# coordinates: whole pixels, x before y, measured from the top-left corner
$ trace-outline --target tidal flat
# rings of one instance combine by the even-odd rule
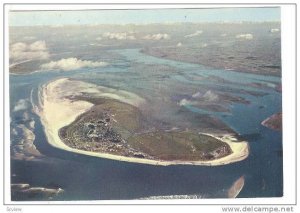
[[[281,116],[270,123],[265,120],[282,111],[281,64],[281,28],[280,17],[271,21],[255,21],[253,15],[250,22],[227,22],[205,23],[200,19],[194,23],[183,20],[179,22],[163,22],[144,24],[99,23],[66,25],[9,26],[9,79],[11,170],[11,199],[15,201],[34,200],[79,200],[177,199],[282,197],[283,191],[283,178],[282,131],[275,131],[271,126],[280,128]],[[153,13],[146,18],[156,17],[160,10],[120,10],[124,18],[131,13],[140,13],[141,20],[146,12]],[[165,14],[175,12],[177,17],[214,10],[168,10],[160,11]],[[268,9],[281,11],[277,8],[256,8],[265,15]],[[18,12],[11,12],[11,16],[18,16]],[[86,17],[90,17],[90,11],[86,11]],[[51,11],[42,14],[51,16]],[[51,19],[36,19],[44,22]],[[104,11],[94,11],[96,15]],[[244,9],[231,8],[236,11]],[[73,11],[78,14],[84,11]]]

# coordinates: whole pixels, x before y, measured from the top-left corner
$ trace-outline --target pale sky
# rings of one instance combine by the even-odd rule
[[[211,9],[158,9],[136,10],[100,10],[66,11],[45,11],[9,12],[9,26],[26,26],[49,25],[60,25],[95,24],[142,24],[172,22],[233,22],[248,21],[252,22],[275,21],[280,21],[280,8],[224,8],[220,9],[215,8]]]

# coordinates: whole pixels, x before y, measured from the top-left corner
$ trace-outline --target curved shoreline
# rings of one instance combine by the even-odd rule
[[[41,108],[38,113],[41,119],[45,132],[49,144],[54,147],[75,153],[114,160],[145,164],[166,166],[169,165],[191,165],[214,166],[229,164],[240,161],[248,157],[249,153],[248,143],[244,141],[239,141],[232,135],[224,135],[223,137],[219,137],[212,135],[206,134],[228,144],[232,151],[232,153],[224,157],[218,159],[203,161],[181,161],[177,160],[171,161],[164,161],[127,157],[104,153],[99,153],[81,150],[72,148],[63,143],[58,134],[59,129],[70,124],[81,114],[89,110],[94,105],[85,101],[74,101],[67,98],[66,97],[75,95],[90,91],[93,94],[98,88],[98,92],[104,92],[98,97],[110,97],[136,106],[143,104],[143,100],[134,94],[128,92],[101,87],[89,83],[85,83],[80,81],[70,80],[66,78],[62,78],[50,82],[42,87],[42,90],[40,94],[43,97],[39,97],[41,101]]]

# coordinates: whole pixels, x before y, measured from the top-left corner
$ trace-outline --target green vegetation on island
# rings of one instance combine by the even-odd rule
[[[103,98],[93,99],[88,100],[96,105],[89,110],[79,116],[74,122],[60,130],[59,134],[63,142],[70,147],[87,151],[112,154],[121,156],[171,161],[173,160],[186,161],[211,160],[226,156],[232,152],[229,145],[211,136],[187,130],[166,131],[157,129],[148,123],[138,108],[133,106],[116,100]],[[89,98],[77,97],[75,99],[87,100]]]

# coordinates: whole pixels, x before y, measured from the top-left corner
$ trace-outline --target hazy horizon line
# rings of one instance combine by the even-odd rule
[[[158,25],[172,25],[191,24],[253,24],[272,23],[281,23],[281,20],[276,20],[272,21],[268,20],[269,21],[213,21],[193,22],[163,22],[143,23],[138,23],[140,24],[134,23],[128,23],[124,24],[120,23],[112,24],[114,23],[105,23],[85,24],[58,24],[50,25],[46,24],[32,25],[10,25],[8,24],[9,27],[54,27],[52,28],[66,27],[85,26],[85,27],[90,26],[90,27],[95,26],[139,26]]]

